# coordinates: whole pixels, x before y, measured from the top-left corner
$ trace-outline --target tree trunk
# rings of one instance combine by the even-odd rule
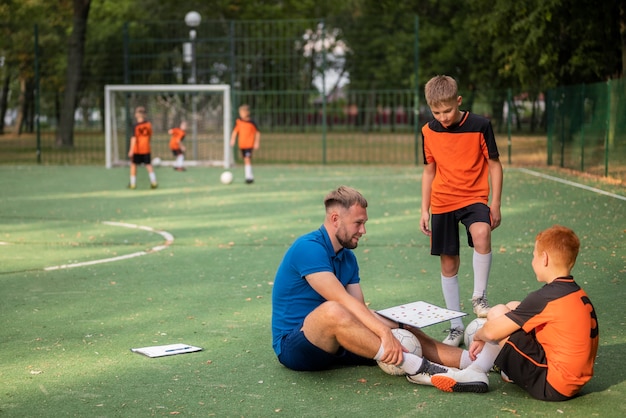
[[[74,143],[74,118],[82,74],[82,67],[87,27],[87,19],[91,0],[73,0],[73,29],[68,42],[68,54],[66,78],[66,86],[57,135],[56,141],[57,145],[67,147],[73,147]]]

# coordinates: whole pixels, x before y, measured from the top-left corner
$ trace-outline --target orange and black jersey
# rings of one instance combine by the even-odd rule
[[[240,149],[250,149],[254,147],[256,133],[259,132],[257,126],[253,120],[244,120],[240,118],[236,118],[236,123],[234,129],[238,136],[238,144]]]
[[[481,203],[488,204],[489,194],[489,174],[488,159],[498,159],[499,154],[493,130],[489,120],[481,116],[465,111],[460,122],[445,129],[437,120],[433,120],[422,126],[422,140],[424,160],[425,164],[436,163],[436,173],[432,183],[431,198],[431,213],[436,214],[451,212],[475,203]]]
[[[599,332],[595,310],[586,292],[579,287],[572,276],[558,278],[528,295],[516,309],[506,314],[508,318],[515,322],[527,333],[533,332],[538,342],[544,349],[547,362],[547,382],[564,396],[573,396],[593,376],[593,368],[598,346]]]
[[[171,150],[180,150],[180,142],[184,140],[186,133],[183,129],[179,128],[172,128],[171,130],[171,134],[169,146]]]
[[[136,123],[134,127],[134,135],[136,139],[134,151],[134,154],[150,154],[151,150],[150,146],[150,142],[152,134],[152,126],[150,122],[146,120],[142,122]]]

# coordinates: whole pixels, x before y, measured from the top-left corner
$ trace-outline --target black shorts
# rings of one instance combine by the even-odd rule
[[[482,203],[476,203],[454,211],[441,214],[433,214],[431,217],[431,227],[432,231],[431,242],[431,255],[450,255],[454,256],[460,254],[459,222],[465,226],[468,239],[468,246],[473,247],[473,243],[469,228],[474,222],[483,222],[491,225],[490,210],[488,206]]]
[[[149,165],[147,164],[151,164],[151,154],[133,154],[132,159],[132,163],[139,165],[144,164]]]
[[[516,384],[527,391],[530,395],[537,399],[547,401],[562,401],[570,399],[557,391],[547,381],[548,364],[543,347],[538,343],[533,333],[528,334],[524,331],[519,329],[510,336],[508,341],[504,346],[500,352],[494,363],[497,366]]]
[[[252,157],[253,149],[251,148],[247,148],[243,149],[240,149],[242,157],[245,158],[250,158]]]
[[[332,354],[325,351],[312,344],[305,336],[303,332],[300,326],[282,339],[281,344],[281,353],[278,358],[281,364],[293,370],[302,371],[315,371],[324,370],[339,366],[358,365],[376,365],[376,361],[359,356],[342,348],[336,354]]]
[[[180,155],[185,153],[180,149],[173,149],[171,150],[174,157],[178,157],[176,156]]]

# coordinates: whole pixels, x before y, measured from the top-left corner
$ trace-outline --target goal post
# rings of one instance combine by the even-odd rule
[[[179,126],[183,120],[187,123],[186,135],[184,141],[186,149],[185,156],[185,166],[201,165],[231,167],[233,160],[230,143],[231,119],[232,115],[229,85],[220,84],[216,85],[105,85],[105,168],[128,165],[128,149],[134,123],[134,109],[138,106],[143,106],[152,125],[151,154],[152,158],[159,157],[164,165],[172,165],[174,158],[169,148],[169,129]]]

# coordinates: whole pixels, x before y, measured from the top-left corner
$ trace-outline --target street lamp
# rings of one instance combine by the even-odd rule
[[[191,11],[186,14],[185,18],[185,22],[188,27],[190,27],[189,36],[190,42],[186,48],[190,49],[189,54],[185,54],[190,62],[191,64],[191,75],[187,82],[190,84],[196,84],[196,36],[197,34],[195,28],[199,26],[201,22],[201,15],[195,11]]]
[[[197,34],[195,28],[199,26],[201,22],[201,15],[195,11],[190,11],[185,16],[185,23],[190,28],[189,35],[190,42],[183,46],[184,48],[184,60],[191,63],[191,74],[188,80],[188,84],[197,84],[196,55],[196,38]],[[193,93],[191,98],[192,104],[192,134],[193,156],[196,161],[198,157],[197,122],[196,95]]]

